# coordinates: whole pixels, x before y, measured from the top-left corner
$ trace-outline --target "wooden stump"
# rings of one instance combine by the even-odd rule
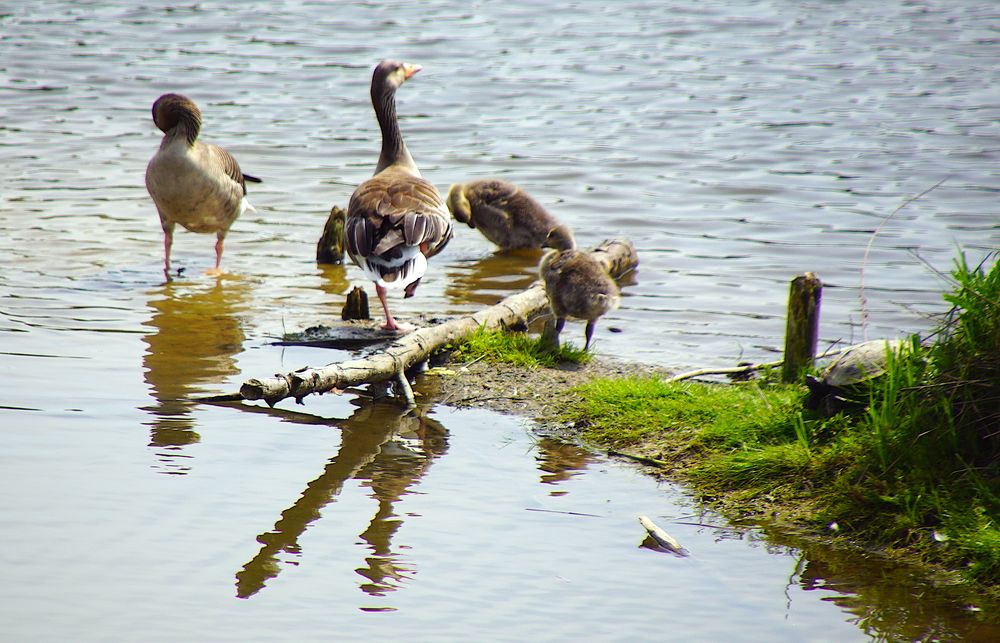
[[[808,272],[794,278],[791,282],[787,315],[784,357],[782,372],[782,380],[787,383],[796,382],[801,376],[803,371],[813,366],[817,347],[822,284],[819,278],[814,273]]]
[[[346,321],[349,320],[367,320],[371,319],[369,310],[367,294],[362,287],[355,286],[348,295],[346,302],[342,310],[342,319]]]
[[[333,206],[317,244],[316,261],[321,264],[342,264],[344,257],[344,241],[343,237],[346,214],[343,209],[337,206]]]

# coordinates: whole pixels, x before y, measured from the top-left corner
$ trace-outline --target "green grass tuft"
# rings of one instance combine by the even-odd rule
[[[591,354],[569,342],[565,342],[555,350],[539,337],[531,337],[525,333],[497,331],[487,331],[480,328],[455,347],[454,359],[464,361],[483,360],[496,363],[506,363],[529,368],[546,367],[554,367],[562,363],[585,364],[591,360]]]

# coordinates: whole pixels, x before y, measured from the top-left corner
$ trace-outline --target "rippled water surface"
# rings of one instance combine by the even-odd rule
[[[993,2],[846,2],[467,3],[210,2],[177,4],[44,1],[0,4],[0,403],[3,536],[0,630],[13,640],[257,639],[373,638],[396,631],[414,638],[659,639],[850,640],[869,636],[993,638],[960,606],[871,561],[832,559],[827,553],[703,517],[679,490],[659,488],[629,468],[527,433],[519,420],[432,406],[407,417],[391,405],[328,396],[277,409],[194,405],[191,395],[234,390],[244,379],[345,358],[342,352],[270,345],[272,338],[338,317],[345,293],[361,280],[355,267],[315,265],[315,243],[331,205],[342,205],[375,165],[379,137],[367,94],[371,68],[383,56],[421,63],[425,69],[399,91],[399,114],[408,145],[426,177],[444,191],[451,182],[499,174],[522,185],[573,227],[582,246],[615,236],[633,239],[642,264],[619,309],[598,324],[596,351],[680,369],[772,359],[781,348],[788,280],[806,270],[824,280],[822,343],[924,332],[943,309],[942,278],[960,249],[975,263],[998,247],[1000,174],[1000,12]],[[250,186],[257,213],[240,218],[228,236],[223,279],[202,275],[213,261],[212,237],[179,231],[173,250],[183,278],[163,284],[161,230],[141,177],[160,139],[149,115],[152,101],[167,90],[189,94],[204,111],[204,139],[226,146],[262,184]],[[403,320],[472,311],[532,283],[537,256],[500,256],[472,229],[459,229],[412,299],[393,301]],[[651,515],[692,550],[683,560],[640,548],[639,513]],[[567,334],[582,341],[582,325],[570,323]]]

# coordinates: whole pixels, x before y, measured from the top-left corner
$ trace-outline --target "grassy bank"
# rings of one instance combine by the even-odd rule
[[[945,297],[954,307],[929,343],[912,338],[898,356],[890,356],[887,373],[871,385],[867,405],[829,417],[805,410],[805,387],[755,382],[730,385],[695,383],[666,384],[660,379],[602,380],[584,384],[561,419],[578,425],[589,442],[632,450],[662,460],[701,495],[745,514],[777,515],[786,520],[951,569],[1000,597],[1000,291],[1000,267],[968,267],[962,260],[953,273],[956,290]]]
[[[556,419],[576,427],[587,441],[659,460],[667,473],[730,514],[775,519],[951,570],[995,597],[1000,597],[1000,293],[1000,267],[970,267],[960,262],[953,273],[955,289],[944,298],[954,306],[930,340],[911,339],[899,354],[890,358],[886,375],[871,384],[866,404],[830,417],[805,409],[806,387],[761,381],[725,385],[690,382],[666,384],[660,376],[599,379],[583,383],[559,404]],[[518,363],[510,354],[538,350],[529,338],[514,340],[501,336],[481,337],[462,348],[464,360],[480,356]],[[550,355],[536,365],[564,358]]]

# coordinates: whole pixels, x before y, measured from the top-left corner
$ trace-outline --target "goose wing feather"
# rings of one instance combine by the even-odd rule
[[[207,149],[215,165],[221,169],[226,176],[236,183],[240,185],[242,192],[241,196],[246,193],[246,188],[244,176],[238,163],[234,157],[225,149],[215,145],[206,144]]]

